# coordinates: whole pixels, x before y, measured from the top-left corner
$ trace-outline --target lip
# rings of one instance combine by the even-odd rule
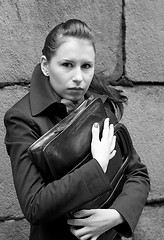
[[[83,91],[84,89],[80,87],[71,87],[73,88],[68,88],[68,90],[73,91]]]

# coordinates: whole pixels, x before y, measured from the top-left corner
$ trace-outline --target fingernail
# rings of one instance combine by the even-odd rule
[[[79,212],[77,212],[73,215],[76,217],[80,215]]]
[[[98,128],[98,123],[94,123],[94,127],[97,128]]]

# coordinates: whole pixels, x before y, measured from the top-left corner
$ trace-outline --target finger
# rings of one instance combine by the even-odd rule
[[[75,228],[71,226],[70,228],[70,232],[74,235],[76,234],[75,229]]]
[[[112,139],[111,146],[111,152],[114,150],[116,142],[116,136],[114,135]]]
[[[72,227],[70,227],[70,232],[75,236],[78,238],[79,238],[78,233],[76,228]]]
[[[90,213],[90,210],[81,210],[77,212],[74,214],[74,217],[78,218],[87,217],[91,215],[93,213]]]
[[[99,141],[99,133],[100,129],[99,128],[99,124],[98,123],[94,123],[92,127],[92,141],[95,142]]]
[[[109,134],[109,118],[106,118],[104,121],[104,125],[102,134],[102,138],[108,138]]]
[[[87,234],[81,237],[80,236],[80,240],[87,240],[91,239],[91,234]]]
[[[69,219],[67,220],[67,224],[74,226],[83,226],[85,223],[86,219],[80,219],[82,218],[76,219],[78,218],[74,219]]]
[[[87,217],[88,215],[88,217],[98,212],[97,211],[96,209],[85,209],[87,210],[83,210],[79,211],[83,214],[83,216]]]
[[[85,236],[87,234],[88,235],[89,234],[86,228],[84,227],[78,228],[78,229],[74,227],[71,227],[70,230],[72,234],[76,236],[76,237],[81,239],[81,237]]]
[[[67,222],[67,224],[73,226],[77,226],[78,224],[78,219],[68,219]]]
[[[112,138],[114,135],[114,125],[112,124],[110,124],[109,129],[109,134],[110,132],[109,136]]]
[[[115,156],[116,152],[116,150],[113,150],[110,155],[110,159],[109,160],[113,158]]]

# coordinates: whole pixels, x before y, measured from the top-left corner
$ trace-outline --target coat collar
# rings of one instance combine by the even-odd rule
[[[30,87],[30,101],[32,116],[35,116],[42,112],[50,106],[56,102],[60,102],[61,98],[56,94],[55,93],[52,89],[49,82],[48,77],[47,77],[42,73],[40,64],[38,64],[35,68],[33,73],[32,76]],[[101,95],[91,91],[92,90],[88,90],[85,97],[88,98],[92,95],[95,97],[98,97],[102,99],[103,103],[106,101],[107,97],[107,95]]]
[[[50,85],[47,77],[42,73],[40,64],[38,64],[35,68],[32,77],[30,87],[30,102],[32,114],[32,116],[35,116],[43,111],[52,104],[56,102],[60,102],[60,97],[56,94],[53,91]]]

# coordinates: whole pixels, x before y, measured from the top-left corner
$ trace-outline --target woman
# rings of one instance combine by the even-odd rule
[[[66,213],[78,206],[79,200],[84,202],[95,196],[94,189],[99,186],[97,194],[100,194],[108,190],[109,184],[105,174],[109,160],[113,158],[115,154],[115,138],[113,129],[113,125],[109,125],[109,118],[105,119],[102,139],[99,139],[99,125],[95,123],[92,129],[92,135],[91,150],[93,159],[79,168],[72,173],[56,181],[50,181],[48,177],[43,177],[29,157],[27,151],[30,145],[67,115],[81,103],[91,95],[98,96],[103,100],[105,107],[113,111],[119,119],[122,115],[123,111],[123,104],[127,99],[119,91],[105,85],[105,81],[94,76],[95,66],[95,48],[93,35],[88,27],[83,21],[72,19],[60,24],[49,33],[46,39],[40,64],[37,65],[33,73],[31,81],[30,92],[11,108],[7,112],[4,120],[6,128],[6,134],[5,141],[8,153],[11,159],[12,170],[14,182],[19,202],[26,219],[31,223],[30,240],[79,239],[83,240],[88,239],[96,240],[103,233],[115,226],[118,232],[116,239],[120,239],[121,235],[130,237],[133,232],[145,204],[149,190],[149,179],[146,167],[141,163],[137,153],[133,149],[133,157],[130,165],[127,170],[127,178],[122,192],[109,209],[100,209],[82,210],[76,213],[73,219],[67,219],[64,217]]]

